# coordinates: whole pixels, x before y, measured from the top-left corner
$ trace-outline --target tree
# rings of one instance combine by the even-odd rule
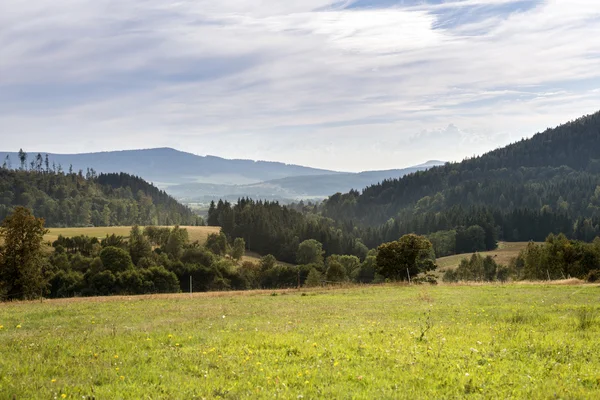
[[[376,260],[377,262],[377,272],[386,278],[394,280],[407,280],[407,270],[413,277],[420,273],[435,269],[435,265],[432,255],[432,243],[424,237],[413,234],[403,235],[400,240],[383,244],[379,246]]]
[[[176,225],[171,231],[168,238],[166,245],[164,247],[165,252],[171,256],[176,259],[180,258],[183,252],[184,246],[188,243],[189,239],[187,230]]]
[[[273,255],[269,254],[267,255],[262,257],[259,261],[260,270],[263,272],[273,268],[276,264],[277,262],[276,258]]]
[[[323,248],[321,243],[313,239],[308,239],[299,244],[296,256],[296,260],[298,264],[323,264],[323,257],[324,253]]]
[[[245,242],[243,238],[236,238],[234,241],[233,246],[231,250],[231,256],[234,260],[238,261],[244,256],[245,252]]]
[[[208,226],[217,226],[219,225],[218,220],[218,215],[216,211],[216,206],[214,200],[210,202],[210,204],[208,212],[207,223]]]
[[[130,233],[128,246],[130,255],[134,264],[138,265],[139,260],[145,257],[150,257],[152,251],[152,247],[149,241],[143,234],[138,225],[134,225],[131,230]]]
[[[342,282],[346,280],[347,275],[344,266],[339,262],[334,260],[329,263],[326,274],[326,280],[329,282]]]
[[[311,268],[305,281],[304,285],[307,287],[314,287],[319,286],[321,285],[322,277],[321,273],[315,268]]]
[[[16,207],[13,213],[4,220],[0,228],[0,238],[3,238],[4,243],[0,250],[0,293],[11,299],[29,299],[38,297],[45,291],[48,285],[48,280],[44,273],[43,236],[48,232],[44,227],[44,220],[36,217],[27,209],[23,207]]]
[[[20,149],[18,155],[20,162],[21,166],[21,170],[25,170],[26,166],[27,158],[27,153],[24,152],[23,149]]]
[[[100,253],[100,258],[105,269],[108,270],[114,274],[125,271],[132,268],[133,264],[130,256],[128,252],[121,248],[115,247],[110,246],[103,249]]]
[[[227,253],[228,247],[227,238],[223,232],[218,233],[220,234],[209,234],[206,241],[205,246],[207,248],[212,252],[217,255],[223,255]]]

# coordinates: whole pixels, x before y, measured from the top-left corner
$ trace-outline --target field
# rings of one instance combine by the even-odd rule
[[[0,304],[0,399],[81,398],[111,399],[274,398],[348,398],[365,399],[394,398],[531,398],[600,399],[599,314],[600,287],[591,285],[568,286],[532,285],[419,286],[373,286],[307,291],[251,292],[78,299]]]
[[[80,228],[49,228],[50,232],[44,237],[45,240],[51,242],[57,239],[59,235],[70,237],[82,235],[93,237],[103,238],[112,234],[128,237],[131,227],[129,226],[119,226],[115,227],[102,227]],[[210,233],[218,233],[221,229],[218,227],[194,226],[181,226],[188,230],[189,237],[192,242],[197,240],[203,244]]]
[[[519,252],[527,246],[528,242],[499,242],[498,249],[485,252],[478,253],[484,257],[489,255],[493,257],[498,264],[508,265],[511,259],[518,256]],[[470,258],[473,253],[466,254],[454,255],[437,259],[437,264],[440,271],[444,271],[447,269],[452,269],[457,268],[463,258]]]

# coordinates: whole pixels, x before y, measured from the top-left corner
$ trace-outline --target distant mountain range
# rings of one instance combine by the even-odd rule
[[[86,172],[89,167],[103,173],[123,172],[138,176],[153,183],[181,201],[189,203],[194,202],[203,203],[220,198],[234,200],[240,197],[248,197],[283,201],[305,199],[321,199],[337,192],[346,192],[352,189],[360,190],[368,186],[390,178],[398,178],[410,173],[443,164],[441,161],[432,161],[408,168],[383,171],[372,171],[357,173],[340,172],[275,162],[244,160],[231,160],[213,156],[200,156],[168,148],[155,148],[157,149],[131,150],[76,154],[48,154],[50,164],[61,165],[66,172],[72,165],[74,171],[82,170]],[[21,165],[16,152],[0,152],[0,164],[8,156],[14,169]],[[38,152],[29,152],[28,163],[36,158]],[[45,158],[46,152],[39,152]]]
[[[337,173],[333,171],[274,162],[245,160],[231,160],[213,156],[200,156],[170,148],[157,148],[153,149],[131,150],[75,154],[56,154],[48,153],[50,163],[61,164],[63,169],[67,171],[71,164],[75,172],[81,169],[85,172],[87,168],[93,168],[99,172],[123,172],[139,176],[163,188],[173,185],[197,182],[237,185],[255,183],[292,176],[332,174]],[[14,168],[19,165],[18,153],[0,152],[1,164],[8,153]],[[32,151],[28,156],[28,162],[32,161],[38,153]],[[41,152],[43,157],[47,153]]]
[[[234,201],[241,197],[245,197],[285,201],[289,200],[310,199],[323,199],[337,192],[345,193],[352,189],[359,190],[387,179],[398,178],[411,173],[444,164],[442,161],[428,161],[427,163],[402,169],[398,169],[378,171],[369,171],[357,173],[341,173],[306,176],[293,176],[256,183],[243,185],[226,185],[199,183],[189,183],[167,187],[167,191],[173,196],[184,202],[195,202],[204,203],[219,198]]]

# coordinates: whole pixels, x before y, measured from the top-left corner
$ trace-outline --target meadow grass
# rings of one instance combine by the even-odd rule
[[[600,287],[591,285],[567,286],[541,285],[501,285],[379,286],[327,289],[93,298],[0,304],[0,399],[93,398],[99,399],[286,398],[380,399],[385,398],[531,398],[600,399],[600,326],[598,319]]]
[[[115,226],[113,227],[96,227],[74,228],[50,228],[48,234],[44,236],[44,240],[52,242],[56,240],[59,235],[67,237],[72,237],[82,235],[93,237],[102,238],[112,234],[125,237],[129,237],[131,226]],[[197,240],[203,244],[210,233],[220,233],[220,227],[194,226],[181,226],[182,228],[186,228],[188,230],[189,238],[192,242]]]
[[[521,250],[527,247],[528,242],[499,242],[496,250],[481,252],[478,253],[483,257],[489,256],[493,257],[498,264],[508,265],[512,258],[516,258]],[[474,253],[465,253],[467,254],[450,255],[452,256],[441,257],[436,260],[436,263],[441,271],[457,268],[463,258],[469,259]]]

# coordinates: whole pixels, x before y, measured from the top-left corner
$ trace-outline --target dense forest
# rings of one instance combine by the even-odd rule
[[[243,199],[234,204],[222,202],[210,206],[208,224],[220,225],[230,238],[243,237],[253,250],[276,252],[282,260],[292,260],[292,254],[287,249],[304,239],[314,238],[322,242],[327,254],[345,253],[361,256],[366,248],[370,249],[408,233],[427,235],[434,247],[437,256],[492,249],[496,247],[497,240],[514,241],[543,241],[550,233],[563,233],[569,238],[590,241],[600,234],[600,112],[566,124],[481,156],[458,163],[451,163],[367,187],[361,192],[353,190],[345,194],[337,193],[317,207],[282,206],[277,203],[259,202]]]
[[[123,173],[98,175],[92,170],[74,172],[70,170],[65,172],[60,168],[44,166],[40,155],[40,162],[27,168],[11,169],[6,162],[0,170],[0,222],[17,206],[23,206],[31,209],[36,216],[44,218],[48,227],[63,227],[133,225],[137,224],[146,225],[197,225],[203,223],[202,219],[164,192],[140,178]]]

